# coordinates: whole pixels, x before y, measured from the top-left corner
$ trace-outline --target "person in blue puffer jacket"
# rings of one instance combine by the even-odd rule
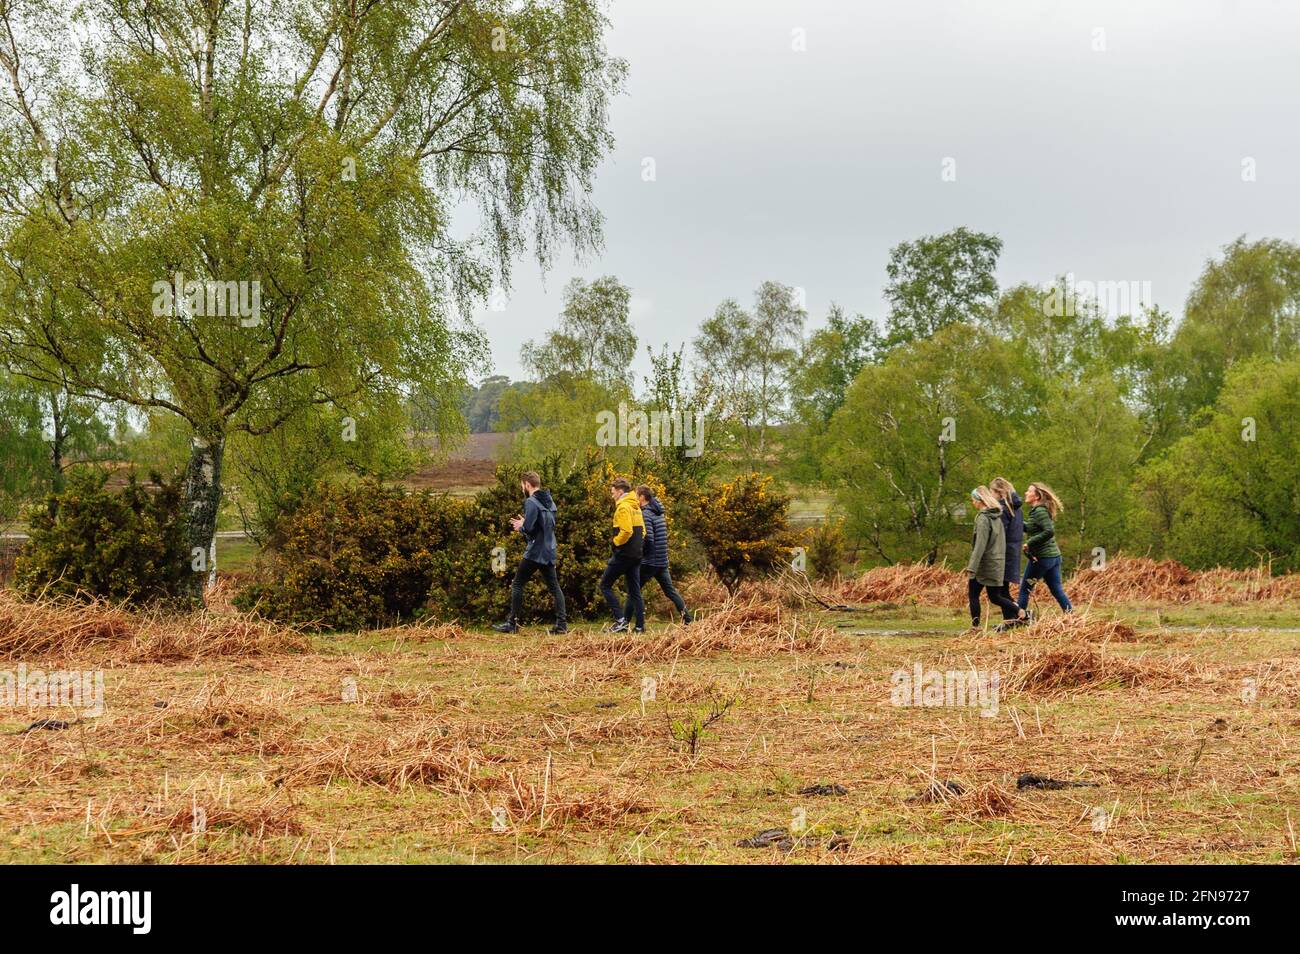
[[[691,623],[692,616],[685,606],[684,600],[673,584],[669,568],[668,539],[664,507],[648,485],[639,485],[636,490],[639,500],[645,525],[645,538],[640,573],[642,592],[647,581],[653,579],[658,582],[663,592],[673,604],[685,623]],[[625,618],[629,618],[632,608],[630,602],[625,610]]]
[[[526,547],[512,583],[510,616],[507,620],[493,627],[497,632],[514,633],[519,631],[518,620],[522,618],[524,589],[529,580],[539,572],[551,594],[555,611],[555,625],[548,631],[552,634],[567,633],[566,606],[564,596],[558,581],[556,568],[557,550],[555,535],[555,524],[557,509],[548,490],[541,487],[541,478],[534,470],[521,473],[520,484],[525,497],[524,513],[511,519],[512,528],[523,535],[526,541]]]

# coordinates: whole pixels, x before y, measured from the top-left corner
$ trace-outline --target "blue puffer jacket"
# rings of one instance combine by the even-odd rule
[[[520,529],[527,541],[524,558],[540,564],[554,564],[556,560],[556,544],[554,531],[556,514],[556,507],[548,490],[539,488],[525,500],[523,524]]]
[[[642,562],[644,566],[669,566],[667,531],[663,505],[656,498],[652,498],[649,503],[642,507],[642,513],[646,528],[646,534]]]

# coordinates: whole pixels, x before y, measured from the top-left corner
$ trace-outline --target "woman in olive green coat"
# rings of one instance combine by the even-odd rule
[[[972,503],[977,507],[972,553],[966,571],[968,578],[968,598],[973,628],[979,628],[981,621],[981,591],[987,591],[989,601],[1002,609],[1006,618],[1016,622],[1023,622],[1027,615],[1002,590],[1006,554],[1005,529],[1003,524],[1001,503],[988,487],[980,486],[971,492]]]

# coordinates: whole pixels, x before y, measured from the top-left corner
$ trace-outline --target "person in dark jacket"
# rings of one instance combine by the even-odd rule
[[[985,485],[971,491],[972,504],[977,508],[971,556],[965,571],[968,575],[968,599],[973,628],[979,628],[981,620],[981,591],[987,591],[989,602],[1006,610],[1009,603],[1015,618],[1024,618],[1024,611],[1016,608],[1015,604],[1001,595],[1005,561],[1005,532],[1001,518],[1002,508],[995,494]]]
[[[690,623],[692,618],[685,605],[684,599],[675,588],[670,574],[669,565],[667,531],[663,505],[654,495],[653,491],[648,485],[639,485],[636,490],[645,526],[645,539],[639,579],[643,600],[645,584],[651,579],[656,580],[664,593],[673,604],[685,623]],[[624,618],[631,618],[634,609],[629,598],[624,610]]]
[[[999,499],[1002,507],[1002,518],[1006,540],[1006,556],[1002,594],[1006,601],[1002,610],[1005,623],[1017,619],[1018,615],[1005,604],[1012,604],[1011,585],[1020,583],[1020,567],[1024,528],[1022,501],[1010,481],[1002,477],[997,477],[988,486]]]
[[[552,635],[566,633],[567,627],[565,599],[557,578],[556,567],[557,549],[554,531],[557,509],[548,490],[541,488],[541,478],[534,470],[521,474],[521,488],[525,494],[524,513],[510,520],[512,528],[524,535],[527,544],[512,584],[510,617],[504,622],[493,627],[499,632],[512,633],[518,631],[518,620],[522,617],[524,588],[530,579],[539,571],[551,594],[554,604],[556,623],[549,631]]]
[[[613,583],[620,577],[625,578],[628,604],[635,614],[635,632],[644,632],[644,605],[640,591],[640,567],[643,555],[645,532],[645,522],[636,496],[632,494],[630,481],[618,477],[610,484],[611,495],[615,503],[613,522],[615,533],[612,542],[613,552],[600,582],[600,588],[614,620],[609,632],[624,632],[628,630],[629,617],[621,613],[622,606],[613,590]]]
[[[1055,538],[1054,519],[1063,509],[1060,499],[1046,484],[1032,482],[1026,490],[1025,502],[1031,508],[1025,520],[1025,535],[1024,548],[1029,558],[1016,602],[1023,611],[1028,605],[1031,591],[1035,580],[1041,578],[1046,581],[1049,589],[1063,611],[1072,612],[1072,605],[1063,588],[1061,576],[1061,552]]]

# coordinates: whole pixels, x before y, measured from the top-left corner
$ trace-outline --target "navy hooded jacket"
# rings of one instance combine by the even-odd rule
[[[1003,500],[1001,517],[1005,529],[1006,553],[1004,572],[1004,583],[1018,583],[1020,579],[1021,553],[1024,534],[1024,519],[1022,509],[1022,501],[1019,495],[1013,492],[1009,501]],[[1007,504],[1011,504],[1009,510]]]
[[[643,565],[665,567],[669,565],[667,532],[663,506],[657,498],[653,498],[641,508],[646,530],[642,562]]]
[[[556,514],[556,507],[548,490],[540,487],[526,499],[524,506],[523,523],[520,530],[528,541],[523,558],[541,564],[555,564],[557,551],[554,531]]]

